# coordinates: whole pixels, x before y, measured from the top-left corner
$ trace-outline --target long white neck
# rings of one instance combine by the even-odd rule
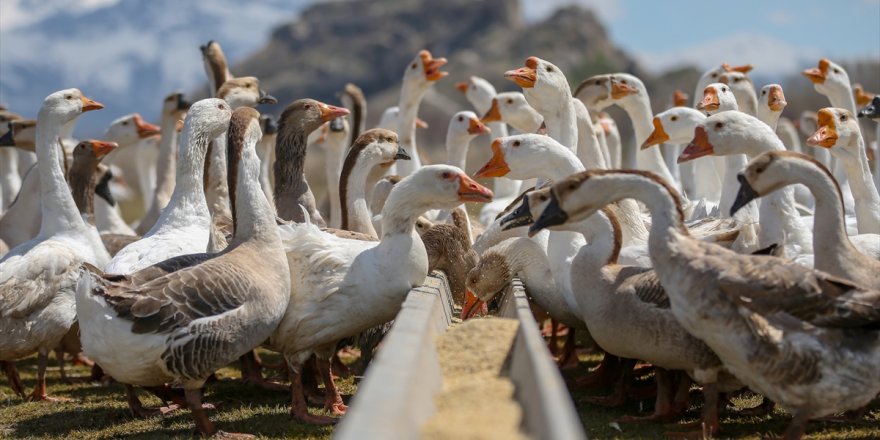
[[[408,87],[404,83],[399,102],[399,110],[397,130],[400,146],[406,150],[412,158],[408,161],[403,161],[397,164],[397,172],[402,176],[407,176],[411,174],[422,166],[417,149],[416,140],[416,122],[418,110],[421,102],[429,87]]]
[[[608,168],[605,158],[606,155],[598,139],[596,131],[586,107],[580,100],[574,99],[572,101],[575,108],[578,133],[577,156],[587,169],[604,169]]]
[[[777,128],[779,119],[781,115],[782,111],[774,111],[767,107],[762,105],[758,107],[757,112],[757,118],[769,126],[775,132]]]
[[[819,92],[827,97],[832,107],[843,108],[849,110],[853,115],[857,114],[856,105],[851,86],[847,83],[845,87],[838,87],[830,86],[823,88],[829,93]],[[850,167],[842,162],[842,160],[834,160],[835,156],[832,154],[830,165],[833,175],[841,187],[851,186],[858,183],[848,181],[853,177],[850,173]],[[859,199],[854,199],[855,204],[854,207],[858,217]],[[850,189],[854,196],[857,190]]]
[[[621,107],[626,111],[632,121],[633,127],[635,134],[636,146],[641,146],[648,138],[653,130],[652,118],[653,117],[650,105],[650,101],[647,95],[640,94],[630,99],[622,101]],[[659,148],[648,148],[650,149],[640,150],[636,153],[636,161],[639,169],[645,170],[653,172],[673,184],[677,184],[665,163]]]
[[[570,224],[571,230],[582,234],[587,242],[578,252],[572,264],[572,270],[586,270],[592,272],[597,271],[608,264],[616,263],[616,256],[613,255],[615,246],[613,226],[605,213],[600,210],[583,221]],[[615,261],[610,261],[613,256]]]
[[[347,230],[378,236],[371,219],[371,213],[368,207],[366,199],[366,182],[371,170],[379,163],[375,160],[371,160],[363,155],[359,155],[346,181],[345,204],[347,220],[347,225],[343,225]]]
[[[201,222],[206,229],[211,220],[203,188],[204,162],[210,140],[205,132],[193,121],[185,127],[181,138],[180,157],[177,163],[176,184],[169,203],[162,212],[159,219],[145,236],[150,236],[162,231],[175,229],[181,226],[189,225],[195,220]]]
[[[578,134],[577,117],[576,110],[570,92],[566,93],[563,91],[560,97],[555,105],[548,109],[535,107],[541,114],[547,129],[547,134],[560,143],[576,153],[578,142]],[[528,91],[525,96],[529,97]]]
[[[138,226],[138,232],[143,233],[155,224],[160,212],[167,206],[174,189],[176,181],[175,168],[178,152],[178,140],[179,136],[176,127],[177,121],[174,116],[163,113],[161,124],[161,138],[156,166],[157,182],[150,207],[141,222],[144,227]]]
[[[446,163],[457,167],[463,170],[465,169],[468,150],[470,142],[473,137],[465,133],[448,133],[445,141],[446,153]]]
[[[345,139],[340,142],[334,136],[324,142],[325,158],[325,173],[327,185],[328,196],[330,203],[330,223],[331,227],[338,228],[341,223],[341,203],[339,193],[340,175],[343,161],[345,157],[346,146],[344,145]],[[367,184],[364,180],[363,185]]]
[[[39,236],[47,237],[57,233],[86,227],[80,215],[64,176],[64,172],[61,167],[62,155],[62,148],[60,147],[61,123],[54,121],[52,117],[41,112],[36,129],[36,142],[37,166],[39,171],[42,221]]]
[[[267,198],[268,202],[275,210],[273,189],[271,182],[271,177],[272,162],[274,158],[274,150],[276,137],[275,133],[271,135],[265,134],[257,146],[257,154],[260,160],[260,183],[263,191]]]
[[[844,148],[857,151],[857,155],[836,155],[845,168],[849,181],[850,190],[855,201],[855,208],[859,234],[872,233],[880,233],[880,196],[876,187],[873,182],[870,168],[868,164],[866,150],[863,138],[860,133],[856,136],[851,136],[850,146],[837,146],[833,148]]]

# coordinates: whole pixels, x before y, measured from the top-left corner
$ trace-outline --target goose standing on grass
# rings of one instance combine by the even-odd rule
[[[72,122],[84,112],[104,108],[101,104],[87,98],[76,88],[54,92],[45,98],[39,112],[36,136],[36,148],[40,181],[42,221],[37,237],[10,250],[0,261],[0,357],[1,361],[10,361],[39,352],[37,386],[30,395],[30,399],[49,401],[55,400],[47,395],[45,376],[49,351],[54,349],[73,324],[75,319],[74,288],[80,276],[79,266],[84,262],[95,265],[105,265],[109,257],[96,230],[84,221],[76,207],[61,166],[61,150],[58,145],[63,126]]]
[[[795,265],[775,257],[744,255],[692,238],[684,227],[682,206],[676,191],[660,177],[647,172],[616,170],[612,171],[586,171],[557,182],[552,189],[557,201],[547,207],[529,231],[588,217],[609,203],[626,198],[636,198],[646,204],[652,215],[650,250],[655,270],[669,298],[672,311],[678,321],[689,333],[702,340],[719,356],[727,370],[752,389],[767,396],[795,416],[785,434],[786,439],[800,439],[809,419],[862,407],[875,398],[880,390],[880,329],[880,291],[868,291],[821,272]],[[709,411],[717,411],[717,386],[705,386],[706,406]],[[711,436],[718,432],[718,425],[705,427]]]
[[[193,104],[187,114],[181,138],[179,159],[177,163],[176,184],[168,204],[153,227],[139,240],[120,250],[106,266],[103,271],[113,274],[129,274],[173,257],[206,251],[208,243],[211,220],[203,189],[204,162],[209,143],[227,129],[232,112],[225,101],[215,98],[209,98]]]
[[[290,305],[282,321],[270,340],[270,346],[282,353],[291,369],[292,415],[299,420],[311,423],[333,423],[335,419],[309,414],[303,392],[300,373],[303,364],[314,352],[317,356],[326,391],[325,408],[336,414],[344,413],[346,409],[330,374],[329,361],[339,340],[393,319],[409,290],[422,284],[427,274],[428,264],[425,247],[414,228],[415,219],[430,209],[451,209],[463,202],[484,202],[491,199],[492,192],[479,185],[458,168],[446,165],[424,166],[394,186],[382,212],[382,237],[380,242],[349,240],[322,231],[310,223],[279,226],[285,245],[292,278]],[[395,148],[402,147],[394,135],[382,140]]]
[[[259,161],[254,149],[261,135],[257,111],[246,107],[235,110],[228,131],[230,193],[235,223],[235,232],[229,246],[220,254],[197,254],[180,256],[126,276],[86,276],[77,287],[77,310],[85,352],[103,366],[111,376],[123,383],[144,386],[160,386],[166,383],[181,383],[200,434],[204,436],[223,435],[209,420],[201,403],[201,390],[207,378],[216,371],[266,340],[280,321],[290,297],[290,275],[272,211],[259,185]],[[200,101],[215,104],[216,98]],[[199,112],[197,102],[190,113]]]
[[[191,104],[183,98],[183,94],[178,92],[168,95],[163,101],[160,124],[161,137],[156,168],[156,188],[152,195],[149,208],[135,230],[139,235],[143,235],[151,229],[159,217],[160,212],[167,206],[175,186],[175,168],[178,152],[178,122],[184,118],[187,110]]]
[[[409,153],[412,159],[400,164],[397,173],[404,177],[409,175],[422,166],[416,143],[416,122],[418,109],[425,94],[436,81],[448,75],[448,73],[438,70],[448,62],[445,58],[433,58],[430,52],[423,49],[407,66],[404,73],[398,105],[400,110],[397,120],[397,127],[395,131],[399,134],[401,146]]]
[[[816,213],[814,219],[814,268],[849,280],[860,286],[873,289],[880,289],[880,240],[880,234],[865,234],[851,237],[847,236],[839,188],[829,170],[816,160],[804,154],[784,151],[772,151],[763,154],[752,160],[740,175],[741,186],[736,202],[730,209],[734,211],[747,202],[789,185],[800,184],[806,185],[816,200]],[[853,242],[858,242],[860,246],[855,246]]]
[[[841,108],[823,108],[817,113],[818,123],[817,131],[807,140],[807,145],[812,147],[829,149],[831,153],[845,169],[853,199],[859,201],[854,205],[859,234],[875,234],[880,233],[880,196],[877,188],[874,184],[867,158],[865,144],[857,120],[851,111]]]
[[[315,199],[306,180],[304,172],[308,136],[326,122],[350,114],[347,109],[328,105],[311,99],[300,99],[287,106],[281,115],[275,149],[274,176],[275,176],[274,199],[279,218],[296,222],[305,222],[303,211],[305,208],[311,222],[321,227],[327,226],[316,207]]]

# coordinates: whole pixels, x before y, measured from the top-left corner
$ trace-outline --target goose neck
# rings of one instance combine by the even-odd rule
[[[207,223],[210,216],[203,188],[204,180],[204,165],[208,147],[211,140],[206,132],[198,127],[195,122],[186,127],[181,137],[180,152],[180,157],[177,162],[176,183],[170,200],[165,210],[163,210],[158,221],[147,235],[151,235],[160,230],[167,228],[173,228],[190,224],[193,215]]]
[[[160,127],[161,135],[159,149],[159,154],[156,166],[157,180],[157,184],[153,200],[153,204],[158,203],[165,204],[173,191],[175,184],[175,168],[178,150],[178,140],[179,136],[176,128],[177,120],[173,115],[163,114]],[[165,206],[159,206],[160,209]]]
[[[300,209],[296,204],[298,199],[309,190],[304,173],[304,167],[306,155],[307,132],[298,128],[292,127],[279,133],[276,141],[274,169],[275,181],[274,195],[276,206],[281,217],[287,219],[293,218],[293,212]]]
[[[404,84],[399,101],[399,110],[397,127],[397,131],[399,138],[399,144],[411,155],[411,160],[398,163],[397,168],[400,175],[405,176],[411,174],[416,170],[421,167],[420,158],[417,150],[416,139],[416,120],[419,107],[428,87],[407,87]]]
[[[254,151],[258,136],[251,136],[245,140],[248,144],[241,153],[240,163],[230,164],[236,166],[238,170],[235,182],[235,200],[234,204],[235,224],[234,236],[229,248],[233,248],[238,244],[248,241],[260,243],[273,243],[277,245],[280,241],[276,224],[274,210],[269,203],[259,183],[260,162]]]
[[[845,148],[851,151],[855,151],[856,155],[838,155],[839,161],[844,166],[854,200],[856,200],[855,208],[859,233],[880,233],[880,195],[873,181],[862,136],[858,134],[849,146],[833,148]]]
[[[851,243],[846,232],[843,201],[839,186],[835,182],[832,176],[815,166],[803,166],[796,163],[795,168],[798,178],[786,183],[792,184],[797,183],[804,184],[811,192],[815,200],[813,235],[814,262],[817,269],[826,270],[830,259],[835,259],[839,256],[851,255],[858,252]]]
[[[465,169],[469,144],[471,140],[471,136],[465,135],[448,134],[446,140],[446,151],[447,155],[446,160],[446,164],[453,165],[463,170]]]
[[[88,170],[89,166],[76,163],[75,162],[69,173],[69,183],[74,201],[80,213],[86,221],[92,225],[95,225],[94,208],[94,202],[95,188],[97,184],[98,176],[94,169]]]
[[[378,236],[372,224],[371,217],[366,200],[366,183],[371,170],[377,164],[370,161],[363,155],[358,155],[352,167],[344,167],[340,180],[341,190],[338,200],[342,202],[343,208],[341,214],[341,229],[348,230]]]
[[[56,121],[50,116],[41,113],[36,129],[35,139],[36,143],[37,166],[40,179],[41,204],[42,218],[40,235],[45,236],[51,235],[57,232],[83,227],[84,223],[77,209],[75,202],[64,177],[64,173],[61,166],[63,151],[60,138],[62,123]]]

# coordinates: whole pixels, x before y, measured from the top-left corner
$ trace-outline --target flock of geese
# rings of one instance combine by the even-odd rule
[[[423,50],[405,67],[398,106],[385,111],[378,128],[366,129],[366,99],[353,83],[340,92],[343,108],[304,98],[290,103],[277,120],[253,108],[276,100],[261,89],[257,77],[233,77],[219,44],[211,41],[201,49],[213,97],[189,104],[179,92],[164,98],[159,126],[133,114],[114,120],[102,140],[74,141],[72,129],[80,114],[104,107],[77,89],[60,90],[46,97],[35,121],[2,109],[1,145],[0,154],[0,362],[15,391],[23,398],[51,401],[45,382],[49,352],[74,354],[95,363],[94,372],[126,385],[128,406],[139,417],[188,406],[202,436],[222,434],[206,415],[201,389],[216,370],[240,359],[243,381],[270,388],[282,386],[263,379],[256,346],[280,352],[290,372],[291,416],[307,423],[334,423],[337,419],[308,412],[315,377],[323,382],[322,406],[336,416],[347,410],[334,383],[334,361],[340,347],[358,345],[364,366],[407,295],[432,270],[444,270],[464,319],[483,312],[515,275],[521,277],[533,302],[554,320],[591,336],[606,358],[584,382],[615,382],[614,393],[593,400],[607,405],[625,401],[636,359],[653,364],[658,387],[654,413],[621,421],[675,421],[688,407],[688,390],[694,381],[705,394],[701,434],[719,434],[719,394],[749,388],[795,416],[784,437],[800,439],[809,420],[862,409],[880,394],[880,172],[859,120],[880,118],[880,99],[852,86],[844,68],[826,59],[803,73],[832,104],[793,122],[780,116],[786,104],[782,88],[774,83],[757,90],[747,74],[752,67],[723,65],[705,72],[696,86],[692,107],[684,93],[676,92],[670,109],[655,115],[643,81],[624,72],[587,77],[573,92],[562,70],[547,60],[529,56],[522,67],[503,73],[523,91],[498,93],[490,82],[476,76],[455,85],[475,108],[453,114],[446,137],[447,164],[424,165],[417,150],[418,108],[427,91],[448,73],[440,70],[447,61]],[[322,201],[313,195],[303,168],[308,149],[323,148],[328,187]],[[492,133],[491,158],[471,179],[463,170],[471,140]],[[132,191],[144,200],[144,216],[133,225],[123,221],[115,198]],[[623,145],[615,122],[602,110],[617,105],[631,118],[638,150]],[[13,361],[38,353],[38,382],[27,396]],[[135,386],[156,394],[169,406],[147,409],[139,401]],[[463,203],[482,203],[478,218],[471,218]],[[473,180],[493,177],[494,192]]]

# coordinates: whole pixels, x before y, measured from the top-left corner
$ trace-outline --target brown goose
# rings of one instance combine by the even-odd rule
[[[208,436],[220,433],[207,417],[201,404],[201,388],[212,373],[266,340],[281,318],[287,306],[290,289],[289,272],[273,214],[259,184],[259,162],[254,148],[261,135],[258,112],[250,108],[240,108],[234,112],[228,132],[229,163],[237,166],[230,169],[231,201],[236,222],[233,240],[222,253],[210,255],[205,254],[187,255],[170,259],[128,276],[84,277],[77,290],[77,308],[85,351],[120,382],[145,386],[157,386],[167,383],[181,383],[198,429],[202,435]]]

